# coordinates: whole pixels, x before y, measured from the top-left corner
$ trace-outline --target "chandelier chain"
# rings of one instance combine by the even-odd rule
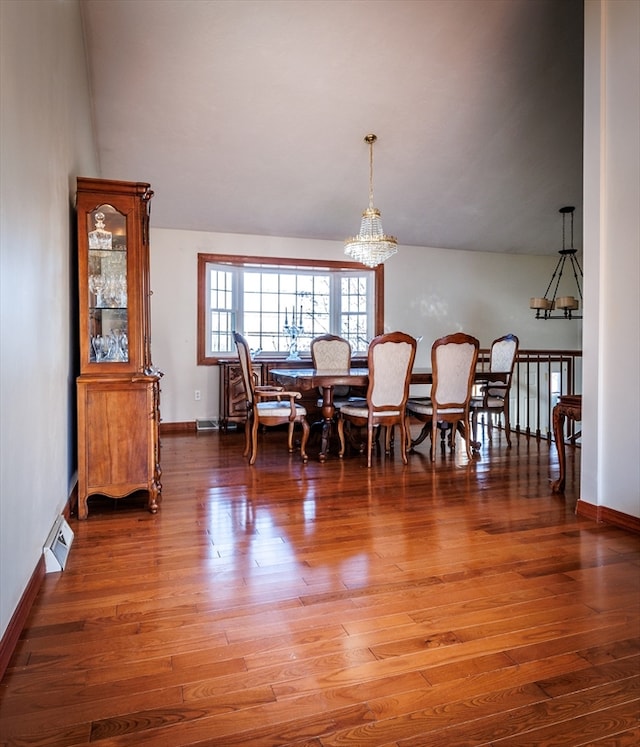
[[[369,209],[373,210],[374,208],[373,174],[374,164],[373,145],[377,138],[375,135],[368,135],[365,139],[369,144]]]

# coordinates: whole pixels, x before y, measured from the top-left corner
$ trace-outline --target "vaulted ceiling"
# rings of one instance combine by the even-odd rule
[[[375,132],[374,192],[385,230],[406,245],[549,255],[562,247],[560,206],[576,205],[576,247],[581,246],[582,188],[583,0],[82,0],[101,177],[150,182],[154,190],[152,225],[156,227],[336,240],[355,234],[368,199],[369,155],[363,136]]]

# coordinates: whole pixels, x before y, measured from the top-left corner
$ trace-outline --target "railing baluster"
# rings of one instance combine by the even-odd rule
[[[552,409],[555,403],[553,402],[552,369],[552,363],[549,358],[546,365],[547,369],[547,415],[546,426],[547,432],[546,439],[549,443],[552,439],[551,428],[552,418]],[[560,381],[562,381],[562,364],[560,364]],[[560,387],[562,388],[562,383],[560,383]]]
[[[516,436],[522,434],[530,437],[533,432],[538,440],[545,438],[550,444],[553,440],[552,413],[556,395],[581,393],[582,371],[582,351],[550,350],[520,350],[515,363],[510,396],[516,407],[511,407],[512,419],[511,430]],[[482,348],[479,352],[479,369],[487,372],[490,367],[490,350]],[[554,364],[558,365],[559,390],[555,391],[553,384]],[[574,438],[576,430],[573,420],[570,425],[570,436]],[[541,385],[541,372],[546,372],[546,387]],[[532,373],[535,373],[535,385],[532,392]],[[543,413],[547,415],[543,423]],[[503,427],[501,420],[497,425]]]

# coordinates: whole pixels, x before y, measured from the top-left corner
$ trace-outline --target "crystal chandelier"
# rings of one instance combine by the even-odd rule
[[[536,319],[582,319],[582,315],[572,313],[579,309],[579,299],[572,295],[566,295],[558,296],[558,288],[568,259],[572,271],[580,301],[582,301],[582,294],[581,283],[583,279],[583,271],[576,257],[577,251],[573,245],[573,216],[575,208],[570,206],[560,208],[559,212],[562,214],[563,228],[562,248],[559,252],[560,257],[551,278],[543,297],[531,297],[530,302],[530,308],[536,310]],[[571,247],[567,249],[565,243],[565,231],[567,214],[571,220]],[[553,285],[552,297],[548,296]]]
[[[397,241],[395,237],[385,235],[381,224],[380,211],[374,207],[373,196],[373,145],[377,139],[376,134],[367,134],[364,139],[369,145],[369,206],[362,214],[360,231],[357,236],[348,238],[345,242],[345,253],[357,261],[369,267],[374,267],[385,261],[397,252]]]

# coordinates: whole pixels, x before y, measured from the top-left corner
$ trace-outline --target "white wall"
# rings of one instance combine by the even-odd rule
[[[418,349],[417,365],[428,365],[431,342],[442,335],[462,330],[478,337],[485,348],[493,339],[508,332],[518,334],[522,348],[581,349],[582,321],[537,321],[528,306],[530,295],[542,295],[557,261],[557,256],[533,257],[400,246],[398,253],[385,264],[385,331],[399,329],[424,338]],[[334,242],[160,229],[151,230],[152,344],[154,364],[163,370],[161,411],[163,422],[192,422],[196,419],[217,418],[219,414],[219,372],[216,366],[197,366],[196,361],[197,256],[200,252],[278,257],[345,260],[342,244]],[[198,403],[194,399],[195,389],[202,391],[202,398]]]
[[[636,0],[587,0],[585,7],[585,152],[584,175],[585,245],[585,295],[588,302],[585,310],[582,473],[581,500],[614,509],[640,518],[640,330],[640,3]]]
[[[0,172],[1,351],[0,384],[1,437],[0,542],[0,636],[5,630],[41,556],[46,536],[70,495],[75,469],[75,362],[77,358],[77,324],[72,311],[72,268],[75,261],[72,206],[76,174],[93,175],[96,171],[79,4],[76,0],[52,2],[1,1],[0,6],[0,89],[2,93]]]

